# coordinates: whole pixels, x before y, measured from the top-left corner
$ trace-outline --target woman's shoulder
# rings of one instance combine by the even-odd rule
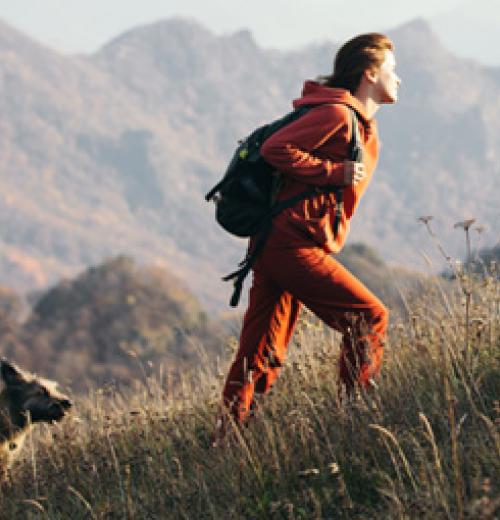
[[[350,116],[349,113],[350,110],[348,106],[342,103],[323,103],[310,107],[311,112],[317,115],[330,118],[334,118],[336,120],[343,120],[348,121]]]

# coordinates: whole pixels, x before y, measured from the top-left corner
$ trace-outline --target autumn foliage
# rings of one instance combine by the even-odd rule
[[[209,325],[206,315],[195,298],[181,282],[163,269],[152,267],[141,267],[128,257],[120,256],[88,269],[73,280],[64,280],[40,296],[28,314],[22,319],[21,313],[22,305],[18,295],[5,289],[0,294],[0,330],[2,345],[1,354],[16,361],[20,366],[54,378],[76,391],[92,386],[113,383],[127,385],[134,379],[150,375],[153,365],[171,371],[197,366],[200,353],[215,352],[218,343],[216,330]],[[203,337],[203,348],[200,342]]]

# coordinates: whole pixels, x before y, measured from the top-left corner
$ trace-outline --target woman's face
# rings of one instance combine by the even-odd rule
[[[385,58],[379,69],[375,71],[374,78],[374,88],[376,100],[379,104],[390,103],[395,103],[398,98],[398,88],[401,82],[401,80],[396,73],[396,63],[394,53],[390,50],[385,50]]]

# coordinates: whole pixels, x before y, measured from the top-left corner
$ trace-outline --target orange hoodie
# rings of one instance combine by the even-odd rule
[[[326,87],[309,80],[304,85],[302,97],[292,102],[295,108],[306,105],[314,107],[297,120],[281,129],[266,140],[261,149],[261,155],[283,175],[284,183],[279,195],[279,200],[287,199],[314,186],[343,185],[343,161],[347,158],[351,132],[351,117],[348,107],[353,108],[357,114],[363,150],[363,160],[366,176],[358,185],[345,187],[343,191],[344,208],[336,239],[332,228],[335,216],[335,194],[319,194],[299,202],[294,207],[286,209],[274,219],[272,232],[266,244],[271,247],[305,247],[317,244],[328,252],[336,253],[342,248],[349,230],[349,223],[371,179],[378,157],[378,140],[375,120],[367,120],[362,104],[345,89]]]

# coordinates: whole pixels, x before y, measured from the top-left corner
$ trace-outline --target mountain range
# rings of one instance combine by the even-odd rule
[[[500,66],[500,12],[498,2],[494,0],[468,0],[461,3],[455,7],[430,18],[429,21],[434,31],[438,34],[444,45],[458,55],[464,57],[473,58],[484,64],[496,67]]]
[[[237,140],[257,126],[290,110],[290,101],[300,95],[303,80],[329,72],[338,43],[327,43],[289,52],[260,49],[248,31],[217,37],[194,20],[172,19],[132,29],[111,41],[96,53],[88,56],[62,56],[0,22],[0,222],[0,284],[27,291],[42,288],[116,254],[127,254],[143,262],[168,268],[183,279],[209,309],[222,309],[231,291],[219,279],[243,257],[245,244],[228,236],[214,224],[213,209],[202,199],[205,192],[220,178]],[[395,42],[399,73],[403,80],[398,105],[382,108],[377,117],[383,147],[377,173],[353,223],[351,239],[375,246],[384,260],[413,267],[422,266],[420,256],[432,241],[416,218],[433,214],[433,227],[452,257],[462,257],[463,237],[453,227],[455,222],[471,216],[486,230],[478,236],[488,245],[498,238],[498,197],[500,180],[500,70],[453,56],[444,48],[427,22],[417,19],[388,33]]]

